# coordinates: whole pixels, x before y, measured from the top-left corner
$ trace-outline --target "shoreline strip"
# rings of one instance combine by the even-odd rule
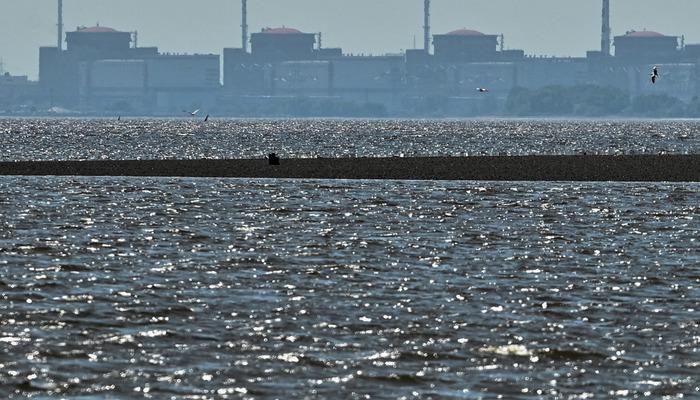
[[[190,177],[257,178],[327,179],[442,180],[529,181],[637,181],[700,182],[700,155],[571,155],[434,157],[333,158],[281,158],[280,165],[269,165],[266,159],[98,160],[78,161],[28,161],[0,162],[0,175],[31,176],[101,176]]]

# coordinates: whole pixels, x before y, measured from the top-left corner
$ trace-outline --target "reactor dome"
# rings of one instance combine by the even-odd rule
[[[96,25],[98,26],[90,27],[80,27],[76,30],[79,32],[88,33],[111,33],[118,32],[117,30],[109,27],[107,27]]]
[[[666,35],[653,31],[633,31],[635,30],[627,32],[624,36],[626,37],[633,38],[649,38],[666,37]]]
[[[269,34],[302,34],[302,32],[298,30],[293,28],[282,27],[280,28],[266,28],[262,30],[262,33]]]
[[[475,30],[465,29],[458,29],[447,33],[447,35],[452,36],[483,36],[485,35],[481,32]]]

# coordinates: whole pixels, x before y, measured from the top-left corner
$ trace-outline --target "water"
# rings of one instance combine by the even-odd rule
[[[700,396],[700,184],[634,183],[534,183],[51,177],[0,177],[0,398],[166,398],[203,399],[236,398],[479,399],[694,398]],[[0,120],[1,160],[201,158],[260,157],[272,149],[285,156],[537,154],[699,153],[700,123],[693,121],[366,121],[344,120],[249,121],[129,120]]]
[[[305,181],[283,180],[3,177],[0,181],[0,392],[2,398],[294,398],[581,398],[694,398],[700,394],[700,189],[699,184],[419,182],[409,181]]]
[[[131,120],[47,119],[0,119],[0,161],[23,160],[208,158],[260,158],[273,151],[285,157],[415,156],[570,154],[695,154],[700,153],[700,121],[539,121],[535,120],[455,121],[419,120],[409,121],[375,120],[211,120],[205,124],[202,120],[174,120],[140,119]]]

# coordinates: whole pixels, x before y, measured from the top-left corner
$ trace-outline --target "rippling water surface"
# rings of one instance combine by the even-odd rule
[[[699,184],[406,182],[189,179],[3,177],[0,186],[0,397],[73,398],[467,398],[695,398],[700,396],[700,188]],[[100,155],[82,147],[54,155],[64,157]],[[136,146],[125,151],[148,155]]]
[[[500,155],[563,154],[639,154],[651,153],[700,154],[700,121],[553,121],[519,120],[473,121],[401,120],[211,120],[206,123],[201,120],[164,120],[142,119],[127,120],[51,119],[0,119],[1,160],[110,159],[218,158],[259,158],[273,151],[285,157],[392,156]]]

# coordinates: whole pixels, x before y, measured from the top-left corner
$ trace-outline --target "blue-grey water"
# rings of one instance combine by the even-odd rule
[[[700,120],[676,121],[602,121],[474,120],[470,121],[414,120],[211,120],[206,123],[202,120],[104,119],[0,119],[0,161],[19,160],[211,158],[260,158],[273,151],[284,157],[421,156],[570,154],[700,154]]]
[[[700,183],[551,183],[48,177],[0,177],[0,398],[144,398],[207,399],[230,398],[485,399],[700,398]],[[3,136],[4,159],[89,158],[118,150],[113,138],[87,135],[85,121],[55,121],[61,134],[51,142],[51,128],[35,128],[33,146],[30,133]],[[148,134],[139,133],[133,143],[120,145],[129,156],[171,156],[196,145],[191,136],[157,133],[158,152],[139,143]],[[224,156],[244,156],[248,147],[233,131],[214,143]],[[303,155],[313,147],[308,138],[277,131],[269,136]],[[666,138],[691,128],[683,143],[698,143],[693,122],[659,123]],[[348,140],[328,134],[320,148],[330,148]],[[375,156],[402,141],[377,142]],[[586,123],[553,122],[565,131]],[[47,126],[52,120],[28,120],[26,126]],[[271,121],[239,122],[221,124],[283,124]],[[651,150],[656,142],[639,140],[637,145]],[[516,130],[518,122],[478,122],[500,124]],[[602,137],[581,134],[585,141],[600,142]],[[698,152],[678,146],[668,152]],[[164,127],[192,124],[168,121]],[[333,121],[307,121],[332,126]]]

